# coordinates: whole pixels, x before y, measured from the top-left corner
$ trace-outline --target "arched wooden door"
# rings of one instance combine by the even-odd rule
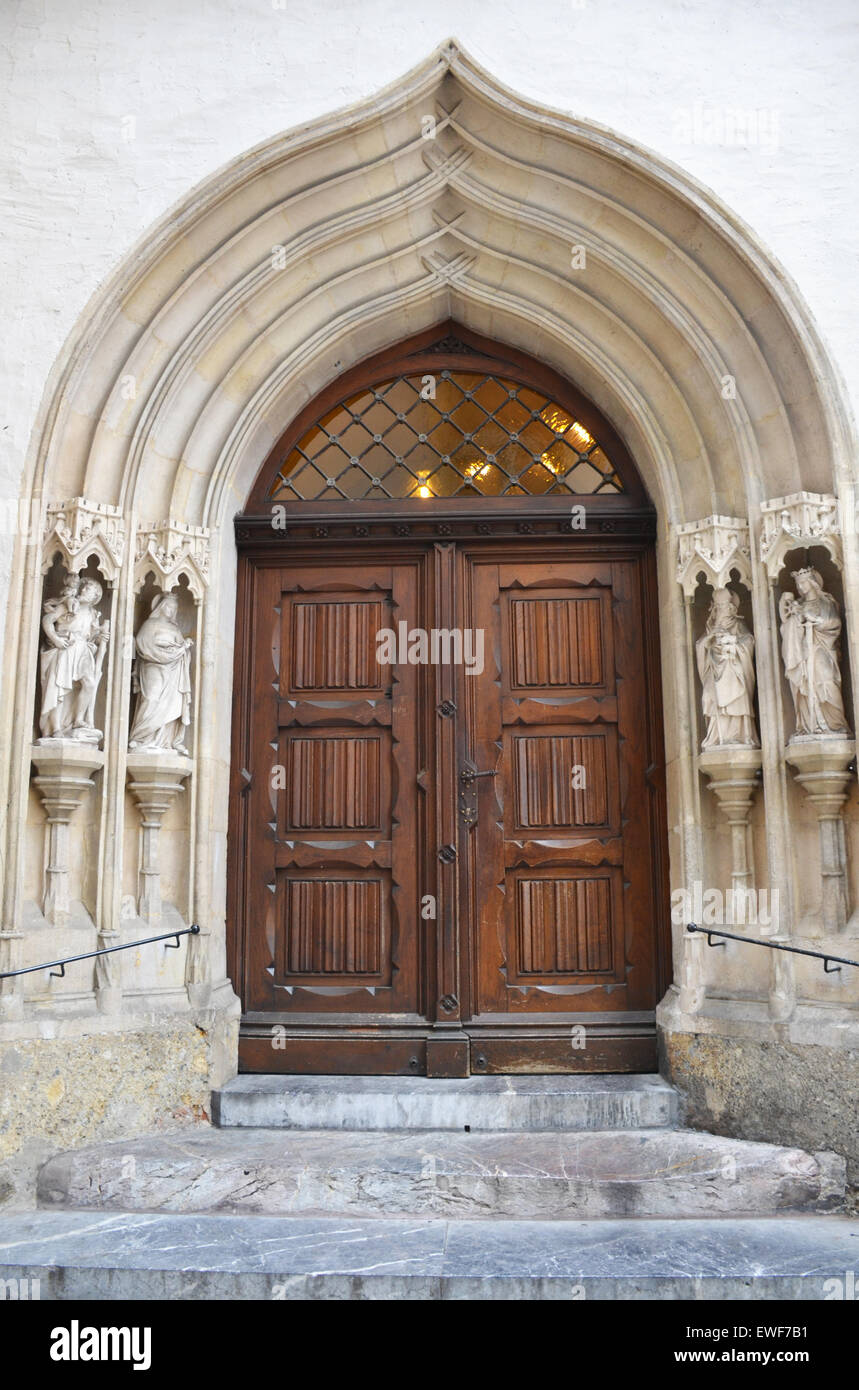
[[[262,470],[246,513],[235,520],[239,565],[229,889],[231,971],[243,1003],[239,1064],[252,1071],[461,1074],[499,1072],[655,1070],[655,1006],[667,983],[664,791],[652,510],[621,439],[567,382],[522,355],[448,325],[371,360],[323,393],[287,432]]]

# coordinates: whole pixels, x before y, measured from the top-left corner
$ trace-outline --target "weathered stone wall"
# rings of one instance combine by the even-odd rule
[[[131,1137],[144,1132],[193,1125],[209,1119],[210,1090],[229,1075],[237,1025],[235,1019],[225,1026],[221,1017],[212,1015],[193,1020],[178,1018],[84,1033],[49,1038],[34,1036],[0,1043],[0,1208],[33,1205],[37,1169],[55,1152],[105,1140]],[[85,1027],[92,1029],[98,1025],[89,1019]]]
[[[691,1127],[733,1137],[798,1146],[810,1151],[828,1150],[845,1156],[848,1164],[847,1173],[855,1201],[859,1202],[859,1129],[856,1112],[856,1083],[859,1070],[859,1049],[843,1049],[806,1043],[799,1045],[777,1039],[765,1040],[660,1030],[661,1072],[680,1089],[682,1118]]]

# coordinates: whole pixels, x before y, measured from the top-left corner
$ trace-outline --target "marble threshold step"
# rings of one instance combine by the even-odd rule
[[[845,1271],[856,1270],[859,1221],[837,1216],[732,1219],[465,1222],[441,1219],[373,1219],[194,1214],[140,1214],[43,1210],[4,1217],[0,1242],[0,1280],[39,1280],[38,1296],[43,1300],[558,1300],[825,1300],[844,1295]]]
[[[297,1129],[478,1131],[603,1130],[649,1129],[674,1124],[677,1113],[676,1091],[658,1075],[496,1076],[444,1079],[405,1076],[381,1077],[296,1076],[243,1074],[212,1094],[213,1121],[221,1127],[256,1127]]]
[[[54,1156],[41,1170],[37,1187],[40,1205],[164,1213],[227,1212],[353,1216],[380,1219],[396,1215],[549,1220],[606,1217],[767,1215],[778,1212],[839,1210],[843,1202],[846,1164],[841,1157],[681,1130],[549,1132],[420,1132],[229,1130],[210,1128],[99,1145]]]

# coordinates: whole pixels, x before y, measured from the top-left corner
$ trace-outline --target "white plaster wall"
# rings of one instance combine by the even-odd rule
[[[275,133],[372,93],[420,61],[443,39],[454,34],[500,81],[541,102],[603,123],[673,159],[709,186],[761,236],[801,287],[857,402],[859,395],[859,280],[853,273],[859,186],[852,173],[859,123],[855,84],[859,43],[859,16],[851,0],[724,0],[719,4],[670,0],[397,0],[144,0],[1,0],[2,78],[0,89],[3,320],[0,451],[0,598],[6,593],[11,547],[7,509],[18,495],[23,460],[52,365],[79,315],[100,282],[157,217],[218,166]]]

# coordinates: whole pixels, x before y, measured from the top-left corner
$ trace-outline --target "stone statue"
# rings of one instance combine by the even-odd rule
[[[43,608],[42,629],[47,641],[40,654],[41,702],[40,729],[43,740],[70,739],[81,742],[98,744],[102,733],[94,727],[94,706],[110,629],[109,621],[102,620],[97,608],[102,596],[102,586],[94,580],[71,574],[66,580],[60,598],[46,600]]]
[[[727,588],[716,588],[714,592],[707,619],[705,634],[696,643],[697,666],[703,689],[702,707],[707,727],[702,749],[726,745],[759,747],[754,714],[753,700],[755,687],[754,638],[738,613],[739,597]]]
[[[188,751],[184,743],[185,731],[190,722],[191,689],[190,674],[190,652],[193,642],[184,636],[178,625],[178,600],[174,593],[156,595],[149,616],[143,623],[136,637],[136,663],[134,689],[139,692],[129,739],[130,750],[172,750],[185,755]]]
[[[795,571],[793,575],[797,596],[787,592],[782,595],[779,604],[783,660],[794,703],[797,735],[848,735],[841,688],[841,677],[839,664],[841,621],[838,602],[824,591],[820,573],[811,567]]]

